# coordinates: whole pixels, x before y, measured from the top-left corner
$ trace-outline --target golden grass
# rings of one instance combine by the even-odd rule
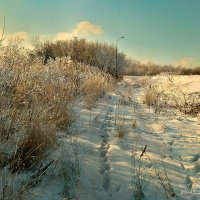
[[[121,125],[117,127],[117,131],[116,136],[118,139],[123,139],[124,138],[126,131],[125,133],[125,128]]]
[[[135,129],[137,126],[137,121],[134,119],[132,122],[132,123],[131,127]]]
[[[98,99],[99,98],[104,96],[105,92],[106,91],[112,88],[112,82],[111,77],[107,75],[105,77],[105,75],[101,73],[102,74],[97,74],[93,76],[86,78],[82,86],[84,95],[86,96],[85,99],[86,104],[88,108],[90,108],[95,104]]]
[[[160,93],[157,88],[150,85],[149,87],[145,89],[145,92],[143,98],[143,103],[148,104],[146,105],[151,106],[155,104],[156,104],[160,97]]]
[[[169,81],[165,83],[159,82],[160,81],[155,81],[150,84],[144,89],[143,102],[149,106],[153,106],[155,110],[167,109],[165,108],[170,107],[171,107],[175,108],[184,114],[193,116],[197,116],[200,111],[200,103],[198,93],[196,94],[191,94],[184,92],[184,91],[181,87],[181,85],[176,84],[172,77],[166,77],[164,78],[168,78]]]
[[[197,116],[198,124],[200,124],[200,111]]]
[[[104,92],[108,85],[109,77],[97,69],[80,64],[74,63],[67,58],[51,60],[46,64],[44,65],[41,59],[29,59],[23,48],[14,43],[6,47],[1,47],[0,56],[0,141],[3,141],[11,139],[16,142],[16,149],[10,161],[10,167],[13,169],[19,169],[25,167],[29,167],[32,163],[32,159],[37,160],[45,150],[54,145],[56,138],[56,133],[58,129],[63,129],[68,127],[71,121],[72,111],[71,109],[76,99],[81,95],[85,95],[89,105],[94,104],[97,98],[104,94]],[[21,163],[19,165],[19,159]]]

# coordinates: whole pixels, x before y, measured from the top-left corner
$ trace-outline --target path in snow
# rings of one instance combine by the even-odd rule
[[[196,139],[199,135],[199,126],[197,122],[188,121],[176,119],[176,115],[171,117],[167,116],[158,115],[156,121],[152,108],[150,111],[146,106],[142,104],[141,95],[142,90],[131,86],[126,79],[118,85],[116,92],[108,95],[99,101],[96,107],[90,110],[84,109],[84,104],[80,104],[75,110],[80,116],[77,127],[80,133],[79,144],[80,142],[80,150],[82,161],[82,170],[79,189],[78,187],[77,199],[84,200],[94,199],[99,200],[119,200],[134,199],[134,182],[133,156],[141,154],[143,148],[147,144],[147,155],[156,163],[160,170],[163,170],[163,163],[169,178],[169,180],[180,199],[192,199],[183,193],[198,187],[200,168],[198,164],[200,159],[199,144]],[[143,192],[147,199],[164,199],[165,195],[164,191],[157,183],[156,177],[151,177],[150,181],[146,180],[148,183]],[[144,158],[142,161],[144,170],[149,170],[145,175],[147,180],[149,173],[154,172],[154,165]],[[132,127],[133,121],[136,121],[136,127]],[[120,139],[119,134],[120,131],[124,134]],[[192,194],[192,198],[196,195]]]

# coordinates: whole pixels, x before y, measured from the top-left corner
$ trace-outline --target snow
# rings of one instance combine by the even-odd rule
[[[85,200],[122,200],[138,199],[137,194],[144,199],[152,200],[157,199],[177,199],[184,200],[195,199],[200,199],[200,127],[199,118],[180,115],[180,113],[173,115],[165,115],[157,114],[156,119],[154,113],[153,108],[148,108],[142,101],[142,96],[143,88],[137,87],[139,77],[130,77],[126,76],[116,87],[115,91],[107,93],[103,98],[99,99],[94,108],[87,109],[84,101],[78,102],[74,109],[76,115],[76,119],[73,123],[69,131],[72,134],[60,133],[58,141],[59,145],[52,152],[49,159],[55,159],[58,166],[55,170],[47,173],[43,181],[31,190],[29,194],[33,200],[46,199],[68,199],[68,193],[63,194],[63,182],[59,180],[64,178],[62,172],[62,161],[67,162],[70,155],[75,155],[75,149],[77,148],[78,154],[76,162],[80,163],[80,174],[77,175],[78,183],[71,182],[69,189],[72,194],[70,199]],[[173,79],[179,84],[188,92],[200,92],[200,76],[180,76]],[[176,197],[170,196],[159,183],[159,179],[156,170],[170,189],[176,193]],[[163,84],[164,78],[159,76],[152,79]],[[141,186],[141,193],[138,192],[137,180]],[[145,153],[142,155],[145,146],[147,146]],[[119,130],[123,134],[119,138]]]
[[[160,84],[165,84],[170,81],[170,80],[174,82],[174,84],[178,86],[185,92],[189,94],[196,93],[200,93],[200,76],[198,75],[191,75],[193,76],[188,75],[180,76],[176,75],[172,75],[166,76],[160,75],[152,78],[154,80],[159,81]]]
[[[155,199],[155,194],[159,200],[166,197],[163,188],[159,185],[154,172],[154,165],[146,158],[137,161],[142,163],[133,166],[133,157],[139,157],[144,146],[147,145],[147,155],[155,162],[161,172],[165,169],[171,184],[174,189],[177,196],[181,199],[189,199],[196,196],[191,189],[200,190],[200,181],[198,168],[200,143],[199,142],[200,128],[196,118],[184,118],[180,120],[178,115],[173,119],[167,116],[159,116],[155,122],[153,111],[149,113],[148,108],[142,104],[141,96],[142,90],[132,87],[134,80],[132,77],[127,77],[123,82],[119,83],[116,92],[111,93],[106,97],[97,102],[96,108],[89,110],[84,110],[84,104],[77,106],[76,111],[82,114],[78,122],[80,131],[79,137],[84,138],[85,143],[79,145],[80,152],[89,152],[86,154],[81,154],[83,164],[81,171],[80,184],[77,191],[77,199],[82,200],[97,199],[125,199],[136,199],[134,181],[136,174],[135,168],[142,167],[144,172],[142,180],[143,184],[143,192],[146,199]],[[118,126],[123,126],[124,132],[123,138],[117,138]],[[130,127],[134,120],[136,120],[136,128]],[[128,102],[130,91],[131,87],[131,101]],[[187,191],[190,195],[184,195]],[[87,141],[91,141],[89,146]],[[188,188],[188,183],[192,185]],[[136,103],[136,109],[133,108]]]

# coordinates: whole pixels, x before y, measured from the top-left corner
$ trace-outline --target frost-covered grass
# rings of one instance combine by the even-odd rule
[[[12,177],[25,170],[33,169],[41,159],[44,159],[47,150],[55,146],[57,138],[57,131],[64,130],[70,125],[73,118],[72,108],[79,97],[86,96],[86,101],[92,102],[98,99],[109,86],[110,77],[99,70],[82,64],[72,62],[70,59],[65,57],[60,59],[50,60],[44,65],[43,58],[33,58],[29,57],[28,51],[21,46],[19,40],[13,40],[6,46],[1,46],[0,53],[0,141],[1,167],[2,173],[6,168],[8,173],[13,173]],[[7,192],[12,190],[15,194],[11,197],[14,199],[19,191],[15,191],[6,179],[6,186],[0,188],[0,200],[9,199]],[[1,183],[7,176],[0,176]]]
[[[199,89],[200,81],[200,76],[178,76],[168,75],[164,75],[162,76],[157,76],[153,78],[149,81],[148,82],[145,86],[144,96],[143,100],[148,106],[152,106],[154,107],[156,112],[162,111],[168,107],[172,107],[175,108],[184,114],[196,116],[200,113],[200,87]],[[144,85],[143,83],[142,81],[142,85]]]

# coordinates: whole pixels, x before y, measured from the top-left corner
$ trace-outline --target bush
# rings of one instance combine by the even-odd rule
[[[154,107],[155,111],[155,112],[160,111],[167,108],[168,107],[172,107],[177,109],[184,114],[186,114],[196,116],[200,111],[200,106],[199,95],[197,94],[187,94],[182,91],[179,85],[176,85],[172,77],[167,77],[167,82],[162,83],[156,82],[152,83],[148,86],[145,87],[143,99],[143,103],[148,104],[146,105]]]
[[[84,95],[86,96],[85,99],[86,104],[88,108],[91,108],[95,103],[98,99],[104,95],[106,90],[110,89],[112,86],[112,79],[109,75],[99,74],[97,73],[94,77],[93,75],[90,77],[86,78],[82,86]]]
[[[31,57],[37,57],[42,58],[45,64],[50,59],[62,58],[68,56],[73,62],[77,63],[81,63],[86,65],[95,67],[103,71],[112,75],[115,75],[116,59],[116,51],[115,46],[104,43],[94,42],[90,42],[83,38],[79,39],[76,37],[72,39],[67,41],[57,41],[53,42],[49,41],[41,41],[37,40],[35,43],[35,49],[30,53]],[[125,54],[121,52],[118,52],[118,68],[119,76],[127,67],[129,62],[126,58]]]
[[[15,141],[16,145],[15,151],[11,157],[10,162],[10,167],[13,171],[28,168],[35,162],[41,158],[42,153],[54,145],[56,138],[56,133],[58,129],[64,129],[68,127],[72,119],[73,112],[71,108],[74,104],[75,100],[81,95],[85,95],[96,99],[103,94],[108,84],[110,76],[106,75],[98,69],[87,66],[83,64],[73,62],[68,57],[50,59],[44,64],[43,60],[38,58],[30,58],[27,51],[20,45],[20,40],[12,41],[8,46],[2,46],[0,53],[0,137],[0,141],[11,140]]]

